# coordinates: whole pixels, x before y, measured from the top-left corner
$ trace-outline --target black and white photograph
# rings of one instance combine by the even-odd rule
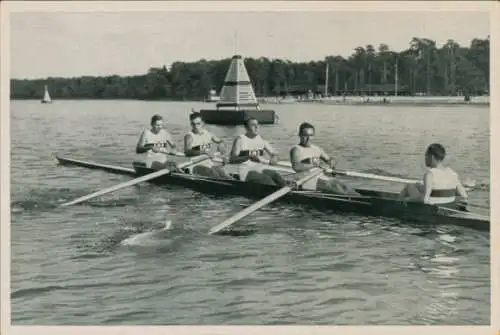
[[[191,2],[173,3],[125,2],[76,4],[38,1],[33,8],[9,0],[2,8],[3,31],[2,67],[2,278],[8,277],[8,320],[10,326],[479,326],[495,326],[493,270],[493,190],[492,107],[492,63],[494,3],[477,1],[477,7],[445,4],[441,11],[423,3],[406,11],[404,3],[355,4],[350,10],[333,3],[282,2]]]

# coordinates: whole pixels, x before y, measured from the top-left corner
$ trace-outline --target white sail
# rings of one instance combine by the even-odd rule
[[[45,85],[45,89],[44,96],[42,100],[43,103],[49,103],[51,102],[51,98],[49,93],[48,90],[47,85]]]

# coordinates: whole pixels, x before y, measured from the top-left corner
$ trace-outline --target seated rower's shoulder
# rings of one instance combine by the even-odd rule
[[[314,144],[311,144],[311,147],[314,148],[314,149],[319,151],[323,151],[324,150],[320,147]]]
[[[446,168],[449,174],[457,179],[459,178],[459,177],[458,173],[451,168],[449,167]]]
[[[451,168],[447,166],[441,169],[430,169],[428,170],[433,172],[435,170],[443,174],[443,173],[452,176],[458,176],[458,174]]]

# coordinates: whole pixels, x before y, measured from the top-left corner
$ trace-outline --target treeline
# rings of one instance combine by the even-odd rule
[[[394,95],[476,95],[489,94],[489,56],[490,40],[489,36],[485,39],[475,38],[468,47],[461,46],[453,40],[449,40],[440,48],[436,47],[436,42],[425,38],[412,38],[409,49],[399,52],[391,51],[387,45],[381,43],[376,51],[374,46],[357,47],[349,57],[329,56],[322,61],[296,62],[278,59],[258,58],[245,58],[245,64],[257,96],[296,95],[309,92],[323,94],[327,75],[328,77],[328,95]],[[112,76],[98,77],[84,76],[75,78],[19,79],[11,79],[11,99],[40,99],[43,95],[43,86],[48,85],[52,99],[145,99],[198,100],[206,98],[210,90],[214,89],[220,93],[231,58],[219,60],[201,60],[194,62],[174,62],[168,70],[165,66],[152,68],[144,75],[130,76]],[[328,63],[328,76],[326,71]]]

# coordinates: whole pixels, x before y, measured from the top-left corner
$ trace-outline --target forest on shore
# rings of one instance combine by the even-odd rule
[[[380,44],[377,49],[372,45],[357,47],[349,57],[327,56],[323,61],[295,62],[279,59],[257,58],[243,58],[257,97],[296,95],[304,94],[308,92],[323,94],[325,86],[328,65],[328,95],[336,96],[343,95],[418,95],[437,96],[476,95],[489,94],[489,70],[490,36],[484,39],[476,38],[472,40],[469,46],[461,46],[456,42],[450,39],[438,49],[435,41],[425,38],[414,38],[410,41],[408,49],[398,52],[390,50],[386,44]],[[154,100],[204,100],[212,89],[220,93],[231,59],[230,57],[222,60],[201,60],[194,62],[175,61],[169,68],[165,66],[151,68],[144,75],[126,76],[85,76],[70,78],[11,79],[11,99],[40,99],[43,95],[44,85],[48,86],[52,99],[131,99]]]

